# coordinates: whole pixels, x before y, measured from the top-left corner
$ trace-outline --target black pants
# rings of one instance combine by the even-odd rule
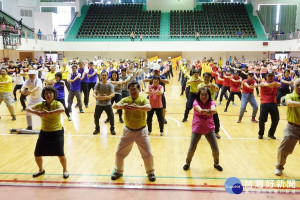
[[[16,93],[16,91],[22,88],[22,85],[15,85],[13,92],[14,98],[16,100],[17,100]]]
[[[70,83],[66,81],[68,80],[66,79],[62,79],[64,82],[66,86],[68,91],[70,90]]]
[[[265,122],[267,122],[269,112],[271,116],[271,126],[268,132],[268,136],[274,136],[279,120],[279,113],[278,109],[277,104],[273,103],[265,103],[260,105],[260,109],[259,124],[259,132],[258,134],[262,136],[263,135],[264,135],[265,126]]]
[[[22,94],[20,96],[20,101],[23,108],[25,111],[26,107],[25,100],[27,96]]]
[[[223,97],[227,91],[230,92],[230,88],[228,85],[228,87],[223,85],[221,89],[221,92],[219,101],[222,102]]]
[[[89,100],[90,92],[91,88],[93,91],[96,84],[96,82],[89,82],[88,85],[87,98],[87,104],[85,103],[86,106],[88,104]]]
[[[183,78],[182,80],[181,87],[182,85],[181,90],[181,94],[182,96],[184,92],[186,87],[187,78]]]
[[[220,129],[220,119],[219,121],[218,113],[214,113],[216,114],[213,114],[213,118],[215,126],[215,133],[219,133]]]
[[[120,94],[115,93],[115,95],[111,100],[111,102],[112,106],[114,102],[117,103],[122,99],[122,95]],[[122,109],[118,109],[117,111],[119,115],[119,118],[122,119]]]
[[[188,117],[189,112],[193,107],[193,103],[196,98],[197,98],[197,94],[195,93],[193,93],[191,92],[187,102],[186,105],[186,107],[184,115],[184,119],[187,119]]]
[[[159,124],[160,132],[163,132],[164,128],[164,123],[163,112],[163,108],[152,108],[151,110],[147,112],[147,121],[148,131],[151,132],[152,132],[152,121],[154,113],[155,111]]]
[[[225,109],[227,109],[230,103],[230,101],[233,101],[234,103],[234,95],[237,95],[241,101],[241,92],[233,92],[231,91],[228,99],[226,105]]]
[[[64,107],[66,115],[68,116],[66,117],[70,117],[69,111],[66,106],[65,103],[65,99],[55,99],[60,102],[61,102]]]
[[[105,111],[107,115],[110,122],[110,129],[111,131],[115,129],[114,124],[114,116],[113,112],[112,107],[111,105],[106,106],[102,106],[96,105],[95,109],[94,118],[95,128],[96,130],[100,130],[100,127],[99,120],[103,111]]]
[[[84,103],[86,107],[88,104],[89,97],[88,92],[88,82],[81,82],[81,86],[80,91],[84,93]]]
[[[169,74],[173,77],[174,77],[173,72],[172,66],[173,65],[169,66]]]
[[[278,88],[278,90],[276,98],[277,104],[280,104],[281,98],[281,97],[285,96],[290,93],[290,89],[288,88]]]

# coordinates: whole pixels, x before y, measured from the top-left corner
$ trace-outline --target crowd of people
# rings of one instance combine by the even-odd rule
[[[258,138],[263,139],[265,124],[270,113],[272,123],[267,135],[272,139],[276,139],[275,134],[279,118],[278,106],[285,105],[289,106],[288,112],[294,113],[288,118],[289,124],[286,131],[286,136],[278,151],[278,163],[275,174],[281,176],[287,155],[291,153],[291,148],[287,154],[287,144],[293,144],[300,139],[299,102],[300,87],[299,74],[299,59],[295,58],[272,60],[268,59],[251,62],[247,62],[243,55],[240,59],[230,56],[224,64],[221,58],[217,61],[205,57],[201,60],[189,61],[184,59],[173,61],[170,56],[167,60],[158,59],[150,61],[142,58],[131,60],[105,60],[98,56],[92,60],[75,58],[69,61],[64,57],[61,65],[50,58],[31,59],[12,61],[7,60],[1,62],[0,90],[0,104],[4,99],[13,121],[17,117],[13,105],[18,99],[17,90],[21,92],[19,97],[22,107],[22,111],[26,111],[27,132],[32,130],[32,114],[42,117],[42,125],[35,152],[36,160],[39,171],[32,176],[36,177],[45,173],[42,163],[42,156],[58,156],[63,167],[64,179],[69,177],[66,165],[66,158],[63,151],[63,128],[59,121],[60,114],[64,111],[70,122],[73,109],[78,107],[80,113],[84,113],[84,108],[88,108],[90,101],[90,90],[96,101],[94,116],[95,129],[92,134],[96,135],[101,132],[99,120],[104,110],[108,116],[104,123],[110,123],[110,131],[112,135],[116,135],[113,109],[117,109],[120,124],[126,122],[116,155],[116,171],[111,177],[114,181],[123,175],[123,160],[129,154],[134,141],[138,145],[145,164],[146,171],[150,181],[155,181],[153,157],[148,136],[153,132],[152,121],[155,112],[158,120],[160,136],[164,136],[164,127],[167,123],[166,117],[166,84],[174,77],[173,70],[180,70],[178,79],[181,89],[181,96],[185,93],[186,101],[185,110],[182,122],[187,122],[189,111],[193,109],[192,132],[191,142],[183,169],[188,171],[193,156],[201,136],[205,136],[211,147],[214,159],[214,168],[220,171],[224,170],[219,164],[219,150],[216,138],[220,139],[220,121],[216,107],[222,104],[223,97],[227,100],[224,112],[230,112],[230,103],[236,107],[235,94],[241,101],[239,117],[236,122],[241,124],[248,101],[253,108],[251,122],[259,124]],[[58,146],[49,150],[43,147],[47,145],[48,140],[55,140]],[[259,120],[255,120],[259,109],[254,93],[260,98],[260,107]],[[290,133],[297,139],[291,141],[288,137]],[[72,107],[74,95],[78,103]],[[148,98],[140,95],[143,90]]]

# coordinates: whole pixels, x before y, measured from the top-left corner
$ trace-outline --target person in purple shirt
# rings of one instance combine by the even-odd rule
[[[88,71],[89,70],[84,67],[84,63],[83,62],[79,62],[79,66],[78,73],[81,75],[80,80],[80,91],[84,93],[84,102],[86,109],[88,106],[88,85],[89,81],[87,75]]]
[[[97,79],[97,69],[94,68],[94,64],[95,63],[91,62],[89,64],[89,69],[87,74],[88,82],[87,100],[86,108],[89,101],[89,97],[90,91],[92,88],[94,91],[94,86],[96,85]]]
[[[62,82],[62,74],[61,72],[57,72],[55,75],[56,83],[52,86],[54,86],[55,89],[56,87],[57,92],[57,96],[56,100],[62,103],[63,107],[64,105],[65,112],[67,116],[69,121],[71,121],[72,120],[68,110],[65,104],[65,93],[64,88],[65,84],[63,80]]]
[[[69,112],[72,112],[71,108],[73,101],[74,96],[76,96],[80,112],[80,113],[84,113],[83,109],[82,108],[82,104],[80,88],[81,88],[80,80],[81,74],[77,72],[77,67],[78,66],[74,65],[72,67],[72,72],[71,72],[68,80],[67,81],[71,84],[69,93],[68,98],[68,108]]]
[[[282,77],[281,77],[280,81],[281,85],[278,89],[277,96],[276,95],[277,105],[280,105],[281,99],[281,98],[290,93],[291,93],[290,88],[288,88],[294,84],[293,79],[290,75],[290,71],[289,70],[285,70]]]
[[[189,169],[190,165],[198,144],[200,140],[202,135],[206,135],[205,136],[211,147],[214,160],[214,166],[218,171],[222,171],[223,169],[219,164],[219,150],[214,130],[215,127],[213,119],[213,114],[216,113],[216,106],[215,102],[211,98],[211,94],[209,90],[205,87],[201,87],[196,98],[193,103],[194,111],[193,119],[192,124],[192,134],[190,146],[187,155],[186,160],[186,164],[182,167],[185,171]]]

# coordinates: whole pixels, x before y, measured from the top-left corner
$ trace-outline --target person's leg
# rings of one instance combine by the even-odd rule
[[[83,86],[82,90],[84,94],[84,104],[87,108],[89,101],[88,86],[88,82],[86,82],[82,84]]]
[[[226,87],[224,86],[223,87],[222,85],[221,92],[219,100],[219,106],[221,104],[224,94],[225,96],[226,91]]]
[[[163,108],[157,108],[156,107],[155,112],[157,116],[157,118],[159,123],[160,133],[163,133],[164,131],[164,123],[163,112]]]
[[[232,101],[233,100],[234,92],[230,92],[229,98],[228,98],[225,109],[224,108],[224,112],[227,112],[227,109],[230,103],[230,101]]]
[[[96,130],[98,134],[100,131],[100,125],[99,120],[101,115],[103,111],[103,106],[96,105],[94,115],[94,120],[95,128],[95,132]]]
[[[219,139],[222,137],[219,135],[220,127],[220,121],[218,115],[218,113],[214,113],[216,114],[213,114],[213,120],[215,125],[215,129],[214,130],[217,138]]]
[[[268,133],[268,136],[274,136],[274,135],[276,131],[277,126],[279,121],[279,112],[276,104],[272,104],[270,107],[271,122],[271,126]]]
[[[114,130],[115,132],[114,121],[114,116],[113,112],[112,107],[111,105],[107,106],[104,106],[104,109],[107,115],[110,122],[110,130],[112,135],[116,134],[115,133]]]
[[[71,112],[72,111],[71,108],[73,102],[74,94],[75,96],[75,91],[71,90],[70,89],[68,96],[68,111]]]
[[[66,117],[70,117],[69,111],[66,106],[65,103],[65,99],[55,99],[60,102],[61,102],[64,107],[66,115],[68,116]]]
[[[249,97],[250,94],[246,93],[243,93],[241,97],[241,106],[239,116],[239,121],[241,121],[243,117],[244,113],[245,112]]]
[[[67,172],[67,160],[65,156],[58,156],[58,157],[63,168],[63,172]]]
[[[190,95],[186,104],[186,107],[183,120],[181,121],[184,122],[188,119],[189,110],[190,111],[193,107],[193,103],[196,97],[196,94],[194,93],[190,93]]]
[[[147,111],[147,124],[149,135],[152,131],[152,122],[154,111],[153,107],[150,111]]]
[[[17,99],[16,94],[17,88],[18,90],[18,85],[15,85],[13,91],[14,99],[16,102]]]
[[[210,145],[212,152],[212,153],[214,160],[214,165],[219,165],[219,151],[217,141],[215,135],[215,133],[214,132],[210,132],[212,133],[205,134],[205,136]]]
[[[35,156],[35,160],[37,165],[39,169],[39,172],[42,172],[44,170],[43,167],[43,160],[41,156]]]
[[[284,137],[278,149],[277,156],[277,160],[276,169],[283,170],[286,163],[286,162],[288,155],[292,154],[293,151],[295,146],[299,140],[295,138],[289,137]],[[280,175],[282,174],[277,174]]]
[[[76,97],[78,104],[78,105],[80,112],[83,111],[83,107],[81,98],[81,94],[80,91],[75,91],[75,93],[74,93]]]
[[[259,125],[259,130],[258,134],[262,139],[263,134],[264,136],[265,126],[265,122],[267,122],[269,110],[269,108],[268,104],[261,104],[260,107]]]
[[[252,120],[253,120],[257,121],[255,120],[258,110],[258,106],[256,100],[254,96],[254,94],[250,94],[249,98],[249,102],[253,109],[252,116]]]
[[[195,152],[197,148],[198,143],[201,138],[202,135],[201,134],[197,134],[192,132],[190,145],[188,151],[186,159],[186,164],[189,165],[190,165],[191,162]]]
[[[15,118],[13,120],[15,119],[16,115],[13,105],[12,98],[11,99],[11,94],[10,92],[6,92],[1,95],[3,95],[3,99],[10,113],[11,117]]]
[[[20,96],[20,101],[23,108],[24,111],[26,109],[26,105],[25,102],[26,96],[22,94]]]

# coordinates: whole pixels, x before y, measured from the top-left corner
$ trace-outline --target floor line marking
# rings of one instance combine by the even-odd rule
[[[230,138],[231,140],[231,137],[222,125],[220,122],[220,126],[223,131],[229,140]]]

